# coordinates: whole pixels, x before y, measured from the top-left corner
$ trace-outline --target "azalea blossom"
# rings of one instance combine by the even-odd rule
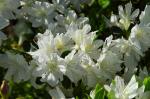
[[[76,24],[72,24],[70,27],[70,30],[69,28],[70,31],[67,31],[68,35],[72,38],[75,43],[75,47],[73,48],[78,49],[79,49],[81,44],[85,38],[86,38],[91,34],[87,34],[89,33],[91,29],[90,25],[87,24],[82,28],[80,30]]]
[[[118,8],[119,14],[119,16],[117,16],[113,14],[112,13],[111,20],[110,21],[115,25],[121,28],[121,29],[128,30],[128,29],[130,25],[135,19],[139,14],[139,9],[137,9],[134,11],[132,11],[132,3],[130,2],[126,4],[124,9],[123,10],[123,6],[120,5]]]
[[[57,50],[61,53],[63,53],[65,51],[71,50],[73,46],[73,42],[69,36],[67,34],[61,33],[59,35],[59,33],[55,36],[54,40],[55,46]]]
[[[63,73],[64,75],[66,71],[66,67],[63,59],[59,57],[56,53],[51,53],[47,55],[47,59],[44,60],[44,62],[36,64],[38,65],[36,68],[35,76],[40,77],[41,77],[41,81],[44,82],[46,82],[50,85],[54,87],[55,86],[61,81],[63,80]]]
[[[7,19],[15,19],[16,17],[13,13],[17,11],[17,9],[20,5],[20,1],[19,3],[20,0],[12,0],[14,1],[10,0],[1,0],[0,3],[0,13],[2,16],[3,17]]]
[[[100,68],[101,72],[105,73],[103,75],[108,79],[112,79],[113,75],[114,77],[116,73],[120,71],[121,71],[121,69],[120,65],[122,62],[117,55],[117,54],[111,52],[111,51],[108,51],[101,53],[99,59],[98,57],[97,64],[96,65]]]
[[[143,12],[142,10],[139,20],[140,18],[140,26],[146,26],[150,27],[150,20],[149,22],[150,18],[149,19],[150,11],[150,5],[146,5],[145,9],[144,10]]]
[[[32,26],[34,27],[38,27],[42,25],[46,25],[46,22],[51,21],[51,22],[54,20],[52,20],[54,17],[56,13],[54,11],[54,6],[51,4],[47,2],[45,2],[35,1],[32,5],[31,7],[26,7],[24,8],[25,12],[29,15],[28,18],[28,20],[32,22]]]
[[[127,85],[125,84],[123,79],[121,77],[117,76],[115,77],[114,82],[112,82],[110,86],[106,85],[104,86],[107,91],[111,94],[114,95],[115,98],[118,99],[131,99],[137,96],[138,96],[139,92],[138,94],[139,89],[140,89],[137,81],[136,80],[135,76],[133,75],[131,79]],[[144,88],[143,86],[142,88]]]
[[[30,76],[30,71],[29,66],[25,59],[22,55],[10,53],[10,52],[5,53],[7,54],[0,54],[0,66],[1,66],[8,69],[6,75],[5,74],[5,79],[9,80],[13,80],[13,81],[18,83],[22,81],[26,81],[29,80]]]
[[[132,39],[130,40],[140,48],[142,52],[146,52],[144,51],[148,50],[149,46],[150,47],[148,42],[149,42],[150,33],[149,30],[150,32],[150,27],[136,25],[132,28],[131,33],[129,39]]]
[[[89,86],[87,87],[94,87],[97,83],[101,83],[102,84],[106,81],[106,77],[102,75],[101,71],[100,70],[88,55],[84,54],[83,54],[82,58],[82,62],[81,65],[84,69],[86,73],[85,74],[83,78],[83,82],[87,85]]]
[[[55,53],[56,51],[56,47],[54,43],[54,37],[50,30],[46,30],[44,34],[40,34],[40,32],[37,36],[37,40],[38,38],[37,44],[39,49],[35,50],[37,51],[29,52],[30,55],[32,55],[32,57],[38,61],[40,63],[41,63],[45,60],[47,59],[47,54],[51,53]]]
[[[66,70],[65,74],[72,82],[76,83],[80,80],[82,79],[83,75],[85,75],[85,72],[82,66],[81,65],[81,58],[82,58],[80,54],[78,52],[77,54],[75,50],[72,51],[72,52],[68,54],[65,58]]]
[[[71,24],[75,24],[80,28],[81,28],[86,24],[88,24],[89,19],[86,17],[78,17],[76,13],[74,12],[76,11],[71,10],[67,10],[66,14],[65,12],[64,15],[60,14],[56,15],[56,18],[55,16],[56,22],[53,24],[48,24],[48,25],[52,31],[53,32],[56,34],[57,33],[67,32],[69,29],[71,25]]]
[[[149,47],[150,47],[148,43],[149,41],[150,32],[150,28],[149,23],[150,23],[149,18],[148,16],[150,12],[149,11],[150,7],[148,5],[144,8],[146,9],[141,13],[140,18],[140,24],[139,25],[135,25],[131,30],[131,33],[129,39],[131,39],[131,41],[135,44],[140,48],[141,48],[142,53],[143,52],[147,51]]]
[[[113,40],[109,50],[110,50],[114,53],[117,54],[117,55],[122,61],[125,66],[126,70],[125,68],[124,77],[124,79],[128,81],[129,81],[131,77],[136,71],[136,65],[137,67],[139,60],[140,62],[140,59],[143,55],[143,53],[137,45],[131,42],[133,41],[129,40],[131,39],[127,40],[123,38],[121,39],[119,39]]]

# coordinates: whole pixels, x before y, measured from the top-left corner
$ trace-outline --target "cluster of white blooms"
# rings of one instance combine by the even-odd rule
[[[113,51],[117,51],[117,54],[119,51],[119,55],[123,55],[122,58],[126,67],[126,69],[124,75],[126,80],[129,80],[130,78],[136,71],[137,70],[136,67],[137,66],[139,61],[140,61],[140,57],[144,56],[144,52],[148,50],[149,48],[149,43],[148,45],[149,40],[149,36],[150,32],[149,33],[150,25],[149,27],[150,19],[148,16],[150,11],[150,6],[148,5],[146,5],[145,10],[141,12],[140,16],[139,13],[139,9],[136,9],[132,14],[132,6],[131,2],[125,5],[125,9],[124,11],[122,6],[120,6],[118,7],[119,11],[119,17],[118,19],[117,15],[112,14],[110,21],[112,24],[113,25],[120,27],[122,29],[128,30],[131,23],[133,23],[136,17],[139,15],[140,22],[138,25],[136,22],[135,26],[132,27],[131,32],[128,38],[129,39],[123,39],[125,38],[113,40],[112,43],[113,48],[112,46]],[[119,23],[118,21],[119,18]]]
[[[5,54],[0,54],[0,65],[4,68],[8,69],[4,79],[15,81],[13,82],[30,81],[35,87],[35,80],[37,77],[41,77],[41,81],[44,82],[52,87],[57,88],[55,89],[49,90],[50,95],[57,97],[56,99],[60,96],[65,97],[59,88],[59,86],[63,80],[65,76],[69,78],[71,82],[76,84],[80,80],[89,87],[94,87],[98,83],[103,84],[110,83],[117,73],[121,72],[121,70],[124,70],[123,76],[126,82],[127,81],[131,80],[127,86],[125,86],[123,79],[118,76],[115,79],[115,83],[110,86],[106,86],[106,90],[114,92],[117,99],[130,99],[136,97],[139,93],[138,84],[135,79],[135,76],[131,77],[137,70],[136,66],[140,60],[140,58],[144,56],[144,52],[150,48],[149,42],[150,44],[150,6],[146,4],[145,10],[141,12],[140,17],[140,23],[132,27],[131,32],[128,39],[122,38],[117,39],[113,39],[112,35],[106,38],[105,42],[96,38],[96,31],[91,32],[91,27],[88,23],[88,18],[84,17],[78,17],[74,10],[70,10],[68,7],[71,2],[74,5],[76,9],[80,10],[80,2],[84,2],[86,1],[72,0],[52,0],[52,3],[46,0],[2,0],[0,3],[0,29],[2,29],[9,25],[9,20],[17,19],[18,20],[17,24],[13,27],[16,34],[19,38],[19,45],[21,45],[24,39],[27,39],[23,35],[33,33],[32,29],[27,25],[26,21],[32,23],[32,27],[37,28],[44,28],[46,32],[42,33],[38,33],[35,38],[37,38],[37,43],[38,48],[26,53],[31,55],[33,59],[29,64],[22,55],[9,52],[5,52]],[[139,14],[139,8],[132,12],[132,6],[131,2],[125,5],[125,11],[122,6],[119,6],[119,16],[113,14],[110,20],[112,24],[119,27],[124,30],[128,30],[131,24]],[[0,46],[3,40],[7,39],[4,33],[0,33]],[[143,72],[140,68],[140,75],[145,76],[149,74],[143,74],[145,70]],[[144,91],[143,87],[139,89]],[[124,69],[122,66],[123,63]]]

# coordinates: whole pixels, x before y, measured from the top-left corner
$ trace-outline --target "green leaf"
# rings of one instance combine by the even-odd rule
[[[90,3],[87,4],[90,6],[92,6],[94,4],[95,0],[91,0]]]
[[[77,95],[75,99],[79,99]]]
[[[103,88],[101,89],[100,90],[96,92],[95,99],[104,99],[105,95],[105,92]]]
[[[108,99],[117,99],[115,97],[115,93],[112,91],[110,91],[107,95]]]
[[[110,4],[110,0],[98,0],[98,4],[103,8],[105,8]]]
[[[105,95],[105,91],[103,87],[101,85],[97,84],[94,90],[95,94],[95,95],[94,99],[104,99]]]
[[[148,78],[145,78],[143,82],[145,86],[145,91],[150,91],[150,77],[146,77]]]
[[[91,96],[85,93],[85,96],[87,96],[83,99],[93,99],[90,97]]]

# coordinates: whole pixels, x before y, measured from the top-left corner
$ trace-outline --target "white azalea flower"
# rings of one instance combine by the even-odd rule
[[[17,54],[13,54],[9,52],[6,53],[8,54],[1,54],[0,57],[0,65],[3,67],[8,69],[6,75],[5,74],[5,79],[9,80],[13,80],[15,82],[19,83],[21,81],[25,81],[29,80],[30,76],[30,75],[29,71],[30,72],[28,63],[26,61],[22,55]]]
[[[102,73],[106,76],[105,78],[109,79],[113,79],[112,78],[115,74],[115,73],[120,71],[121,69],[120,65],[122,62],[119,56],[115,53],[110,50],[112,47],[112,40],[113,42],[112,38],[114,37],[110,36],[108,37],[107,37],[103,45],[103,47],[101,53],[98,55],[100,55],[98,59],[97,58],[97,63],[96,65],[100,68],[101,72],[104,72]]]
[[[130,81],[126,86],[124,82],[124,81],[121,77],[117,76],[116,75],[114,82],[110,84],[112,85],[108,86],[106,85],[104,86],[107,91],[113,93],[114,93],[115,98],[118,99],[130,99],[135,98],[138,94],[138,89],[139,91],[138,86],[138,82],[136,80],[135,76],[132,77]]]
[[[14,1],[10,0],[1,0],[0,3],[0,13],[4,18],[9,19],[15,19],[16,18],[14,14],[12,13],[15,12],[20,5],[20,1],[19,3],[20,0],[12,0]]]
[[[125,9],[122,8],[124,7],[120,5],[118,8],[119,14],[118,18],[116,15],[112,14],[111,19],[110,21],[117,26],[123,29],[128,30],[129,27],[133,20],[135,20],[135,19],[139,14],[139,9],[136,9],[136,10],[132,12],[132,3],[130,2],[125,5]],[[116,20],[119,19],[119,22]]]
[[[77,55],[75,50],[72,51],[72,52],[68,54],[65,58],[65,62],[67,67],[66,66],[66,71],[65,75],[69,77],[68,78],[73,82],[76,83],[82,78],[85,73],[85,72],[81,66],[80,63],[81,65],[81,58],[78,52]]]
[[[33,58],[36,59],[37,59],[38,62],[41,63],[45,60],[47,59],[47,54],[51,53],[55,53],[56,52],[56,48],[53,34],[50,32],[52,31],[46,30],[44,34],[38,34],[37,37],[38,40],[37,43],[39,49],[33,52],[29,52],[30,56],[31,54]]]
[[[143,55],[143,54],[138,46],[131,42],[131,40],[126,40],[123,38],[121,39],[113,40],[112,44],[113,46],[110,50],[117,54],[118,52],[119,54],[117,55],[121,57],[119,58],[123,58],[123,54],[124,56],[125,65],[128,66],[130,63],[130,66],[135,66],[139,60],[141,55],[142,57]]]
[[[103,84],[106,80],[106,79],[102,74],[100,71],[100,70],[95,64],[89,56],[85,54],[84,53],[81,59],[82,59],[81,67],[82,66],[86,72],[85,77],[83,77],[83,82],[87,85],[89,86],[87,87],[93,87],[98,83],[99,83]]]
[[[123,54],[127,52],[128,50],[127,51],[128,45],[127,43],[129,42],[123,38],[122,38],[120,39],[113,40],[111,45],[109,49],[110,50],[114,53],[118,55],[117,56],[121,59],[123,58]]]
[[[133,43],[132,43],[130,39],[129,40],[125,40],[124,38],[120,39],[113,40],[109,48],[109,50],[116,54],[119,58],[120,59],[122,59],[124,64],[126,67],[125,74],[124,72],[124,77],[126,81],[129,81],[131,77],[134,73],[136,69],[136,65],[137,67],[139,60],[140,62],[140,57],[144,55],[143,54],[139,47]]]
[[[58,21],[56,21],[57,25],[57,29],[61,27],[62,28],[64,28],[65,32],[67,31],[70,26],[70,25],[74,23],[74,24],[78,25],[79,28],[81,28],[86,24],[88,23],[88,18],[86,17],[78,17],[76,13],[74,12],[76,11],[70,10],[69,10],[65,13],[63,14],[65,15],[59,14],[54,18]]]
[[[126,81],[130,81],[129,80],[131,77],[136,71],[136,65],[137,67],[139,60],[140,62],[140,58],[144,55],[143,54],[139,48],[129,40],[126,42],[127,46],[126,44],[127,49],[126,47],[126,53],[124,55],[124,63],[126,67],[125,74],[124,72],[124,77]]]
[[[103,75],[107,77],[106,78],[110,80],[110,78],[111,80],[113,76],[114,77],[117,72],[121,71],[121,67],[120,66],[122,62],[118,56],[116,56],[118,55],[110,51],[108,51],[100,53],[100,56],[98,60],[97,61],[97,66],[100,68],[101,72],[106,73]]]
[[[146,5],[145,9],[143,9],[145,10],[141,12],[140,19],[140,26],[149,26],[150,28],[150,16],[149,18],[150,12],[150,5]]]
[[[150,35],[150,27],[144,26],[142,26],[136,25],[132,28],[131,33],[129,37],[130,40],[140,48],[142,52],[143,52],[147,51],[150,46],[149,44],[150,40],[149,41]]]
[[[58,82],[63,80],[63,73],[64,75],[66,70],[65,67],[65,62],[62,58],[57,55],[56,51],[56,47],[57,47],[59,46],[55,45],[55,41],[53,36],[49,30],[45,30],[47,31],[43,34],[38,34],[38,39],[37,44],[39,48],[39,49],[34,52],[29,52],[30,56],[31,54],[33,58],[36,63],[37,63],[38,67],[37,66],[35,76],[39,76],[42,77],[42,81],[45,82],[46,82],[52,86],[54,86],[58,84],[58,83],[60,83]],[[56,42],[56,44],[62,43],[61,40],[60,42]]]
[[[55,35],[57,36],[54,38],[54,40],[56,49],[62,53],[63,52],[68,50],[72,50],[71,49],[73,46],[73,42],[69,36],[65,34],[61,33],[60,35],[59,33]]]
[[[66,70],[65,63],[63,59],[59,57],[56,53],[51,53],[47,54],[47,58],[44,60],[44,62],[36,64],[39,66],[36,68],[36,72],[35,75],[38,76],[42,77],[41,80],[42,82],[46,82],[50,85],[54,87],[55,86],[61,81],[63,80],[63,74],[65,74]]]
[[[105,41],[103,45],[102,51],[104,52],[108,51],[111,47],[112,42],[113,40],[113,36],[112,35],[108,37],[105,39]]]
[[[124,11],[122,6],[120,6],[118,7],[120,20],[119,21],[121,25],[122,25],[125,30],[129,30],[128,29],[131,23],[131,21],[136,20],[134,19],[138,16],[139,12],[139,9],[136,9],[136,10],[132,12],[132,3],[131,2],[125,5],[125,9]]]
[[[29,16],[28,18],[30,22],[31,21],[32,22],[32,26],[34,27],[38,27],[42,25],[46,25],[47,23],[45,22],[50,22],[48,21],[52,22],[54,17],[56,13],[54,11],[54,6],[51,4],[47,2],[45,2],[35,1],[34,4],[33,2],[31,7],[27,7],[24,9]]]
[[[71,38],[72,38],[76,45],[75,44],[75,49],[79,49],[81,44],[85,38],[89,36],[90,34],[88,36],[88,32],[89,33],[91,29],[90,25],[88,25],[86,24],[82,29],[78,29],[77,25],[76,24],[72,24],[71,27],[70,31],[67,31]]]
[[[74,49],[81,51],[87,54],[92,58],[96,60],[99,56],[100,51],[99,48],[101,45],[102,47],[103,41],[99,40],[94,40],[96,35],[96,32],[90,32],[91,28],[90,25],[87,24],[83,26],[84,27],[80,29],[76,24],[71,24],[71,26],[70,26],[68,31],[67,32],[68,36],[69,34],[70,36],[73,40],[75,43]]]
[[[110,18],[110,21],[112,25],[108,24],[108,26],[110,26],[115,25],[113,26],[117,25],[115,26],[120,26],[120,25],[118,21],[118,16],[114,14],[112,14]],[[109,22],[107,19],[105,20]]]
[[[92,58],[96,60],[98,59],[100,51],[99,48],[101,45],[102,47],[103,41],[99,40],[94,40],[95,38],[95,34],[96,36],[95,32],[92,32],[88,34],[87,37],[85,37],[81,43],[80,47],[81,51],[85,52],[87,54]]]
[[[141,48],[142,53],[143,52],[147,51],[150,46],[149,44],[150,40],[149,41],[150,33],[150,23],[148,15],[149,15],[150,11],[149,12],[150,7],[148,5],[144,8],[146,9],[141,13],[140,18],[140,24],[138,25],[136,25],[132,28],[131,33],[129,39],[131,39],[131,41],[135,44],[140,48]]]
[[[54,4],[55,9],[61,13],[65,13],[63,12],[68,11],[66,10],[69,3],[69,1],[67,0],[52,0],[53,6]]]

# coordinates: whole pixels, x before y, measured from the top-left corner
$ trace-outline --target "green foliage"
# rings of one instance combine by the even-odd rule
[[[94,99],[104,99],[105,97],[105,93],[104,89],[101,85],[97,84],[94,91],[95,91],[95,95]]]
[[[45,87],[39,88],[41,89],[36,89],[32,86],[31,85],[30,83],[26,82],[21,83],[17,84],[16,84],[12,82],[11,81],[9,85],[10,85],[11,92],[9,98],[12,99],[16,98],[17,99],[49,99],[50,97],[48,93],[45,89]]]
[[[148,78],[145,78],[143,82],[145,86],[145,91],[150,91],[150,77],[146,77]]]
[[[77,85],[79,86],[74,86],[74,88],[73,92],[74,96],[78,96],[75,98],[80,99],[88,99],[89,98],[88,94],[89,94],[91,89],[88,89],[87,86],[84,85],[82,81],[79,81]]]
[[[99,5],[103,8],[105,8],[110,4],[110,0],[98,0]]]
[[[108,99],[117,99],[115,97],[115,93],[112,91],[107,94]]]

